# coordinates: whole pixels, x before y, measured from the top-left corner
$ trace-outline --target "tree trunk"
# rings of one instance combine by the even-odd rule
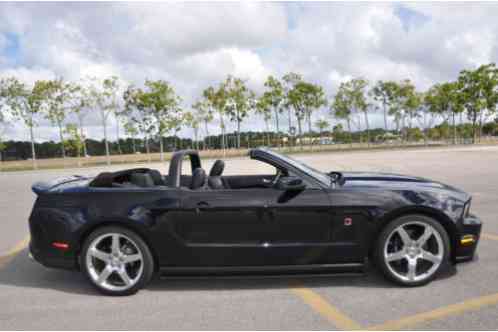
[[[308,129],[308,131],[311,137],[312,131],[311,116],[311,112],[307,112]]]
[[[347,120],[348,131],[350,140],[350,146],[352,149],[353,145],[352,135],[351,126],[351,121],[349,117]]]
[[[110,156],[109,146],[107,136],[107,123],[105,117],[105,115],[102,115],[102,122],[104,133],[104,139],[106,155],[106,161],[107,165],[111,165]]]
[[[481,112],[479,116],[479,127],[478,136],[478,140],[479,144],[481,142],[482,132],[483,121],[482,118],[483,117],[482,112]]]
[[[132,149],[134,154],[136,154],[137,150],[136,152],[136,145],[135,138],[136,137],[132,136]]]
[[[195,144],[196,150],[199,150],[198,132],[198,128],[194,128],[194,134]]]
[[[208,122],[207,120],[203,123],[205,123],[205,131],[206,137],[204,141],[204,144],[207,144],[207,149],[211,148],[210,147],[210,143],[208,127]]]
[[[87,152],[86,139],[84,135],[83,126],[83,120],[81,116],[80,115],[78,116],[79,124],[80,135],[82,142],[83,152],[83,156],[85,157],[87,156]]]
[[[62,125],[59,121],[58,123],[59,135],[60,136],[61,152],[62,158],[65,159],[66,157],[64,144],[63,131]]]
[[[120,142],[120,137],[119,120],[117,116],[116,117],[116,135],[117,141],[118,153],[121,154],[122,154],[122,152]]]
[[[267,145],[269,148],[271,144],[270,141],[270,135],[269,120],[265,120],[266,128],[267,144]]]
[[[477,117],[477,113],[473,111],[472,114],[472,134],[473,138],[472,139],[472,143],[475,144],[476,142],[477,131],[476,129]]]
[[[239,111],[237,107],[236,117],[237,115],[237,140],[236,145],[237,149],[240,149],[240,124]]]
[[[457,143],[457,136],[456,127],[455,114],[456,113],[452,112],[453,131],[453,144],[456,145]]]
[[[276,108],[274,109],[275,117],[276,126],[277,138],[277,147],[281,146],[280,145],[280,137],[279,122],[278,109]]]
[[[383,104],[383,112],[384,120],[385,130],[388,131],[387,113],[387,106],[385,101]]]
[[[30,127],[29,125],[30,132],[31,150],[32,159],[33,165],[33,169],[38,169],[36,157],[35,145],[34,138],[34,132],[32,122],[31,123]]]
[[[288,110],[288,118],[289,134],[290,134],[292,126],[291,113],[290,107]]]
[[[160,161],[163,162],[164,160],[164,153],[163,138],[162,134],[159,134],[160,150]]]
[[[298,135],[300,143],[301,150],[303,148],[302,131],[302,123],[301,123],[302,121],[300,117],[297,117],[298,123]]]
[[[147,157],[148,157],[148,161],[151,162],[150,149],[149,145],[149,141],[148,136],[145,136],[145,145]]]
[[[367,145],[369,148],[370,144],[370,138],[369,125],[368,116],[367,112],[363,112],[364,114],[366,126],[367,136]]]
[[[224,157],[226,152],[225,150],[226,148],[225,135],[225,127],[223,117],[221,113],[220,114],[220,120],[221,134],[221,148],[223,152]]]

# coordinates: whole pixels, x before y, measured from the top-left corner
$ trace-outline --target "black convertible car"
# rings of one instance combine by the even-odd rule
[[[340,272],[361,272],[370,258],[389,279],[402,285],[411,286],[426,284],[447,264],[472,259],[480,236],[481,221],[470,213],[471,197],[458,189],[422,178],[380,173],[340,172],[323,173],[289,157],[264,148],[250,150],[251,158],[270,165],[276,170],[271,175],[223,175],[224,161],[216,160],[208,175],[203,168],[197,151],[189,150],[178,151],[173,155],[167,176],[153,169],[139,168],[100,174],[94,178],[77,176],[34,184],[32,189],[38,196],[29,221],[31,234],[30,253],[34,259],[49,267],[76,269],[83,271],[93,285],[106,294],[119,295],[131,294],[144,287],[156,272],[166,276],[237,275],[329,274]],[[191,175],[182,174],[182,164],[190,162]]]

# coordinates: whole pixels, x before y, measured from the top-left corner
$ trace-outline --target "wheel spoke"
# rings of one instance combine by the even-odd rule
[[[109,262],[110,258],[110,254],[96,248],[92,248],[90,251],[90,255],[104,262]]]
[[[427,225],[425,228],[424,232],[417,241],[417,243],[419,246],[423,246],[429,239],[432,236],[433,232],[432,227]]]
[[[406,254],[404,250],[400,250],[400,251],[393,253],[387,255],[386,259],[388,262],[397,261],[402,259],[405,258]]]
[[[112,269],[108,264],[102,271],[99,276],[97,282],[98,284],[102,284],[105,283],[108,278],[112,273],[113,270]]]
[[[421,257],[423,259],[431,262],[435,264],[439,263],[442,259],[440,256],[432,254],[431,252],[424,250],[422,250]]]
[[[412,240],[409,235],[406,231],[403,226],[400,226],[397,230],[397,231],[401,238],[404,244],[407,245],[412,242]]]
[[[118,270],[118,273],[120,277],[127,286],[131,284],[132,282],[132,281],[127,273],[126,269],[123,268],[123,269]]]
[[[130,255],[125,255],[123,261],[125,263],[129,263],[137,261],[140,261],[142,258],[143,257],[139,254],[134,254]]]
[[[114,254],[118,254],[120,253],[120,249],[119,236],[118,234],[113,234],[112,237],[112,253]]]
[[[409,259],[408,262],[408,269],[407,278],[412,281],[415,279],[416,275],[417,259]]]

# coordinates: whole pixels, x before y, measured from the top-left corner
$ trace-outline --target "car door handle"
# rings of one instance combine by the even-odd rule
[[[208,207],[210,206],[209,203],[208,203],[204,201],[201,201],[197,203],[197,207],[202,208]]]

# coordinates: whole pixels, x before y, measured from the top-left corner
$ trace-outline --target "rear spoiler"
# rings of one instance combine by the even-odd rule
[[[64,184],[85,178],[85,177],[78,175],[74,175],[70,176],[64,177],[54,179],[49,181],[41,181],[37,182],[32,185],[32,190],[35,194],[39,195],[48,192],[57,187]]]

